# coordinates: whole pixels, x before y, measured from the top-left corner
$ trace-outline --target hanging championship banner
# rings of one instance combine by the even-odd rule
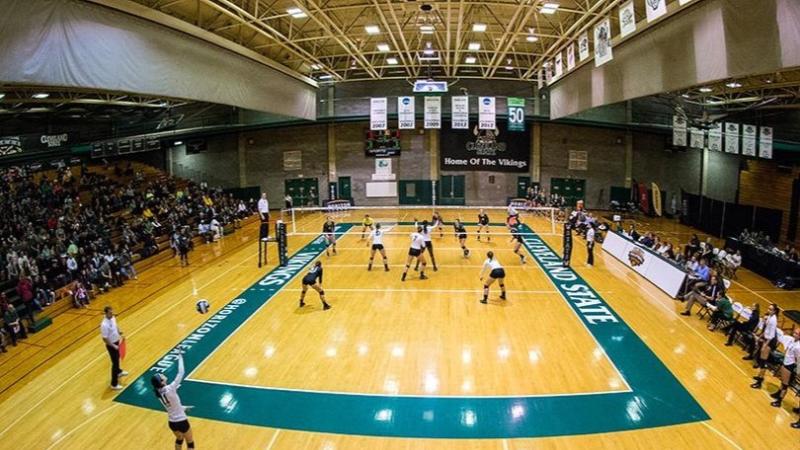
[[[634,8],[633,0],[632,0],[619,8],[619,20],[621,36],[624,37],[636,31],[635,11]]]
[[[397,101],[398,121],[398,129],[415,129],[415,97],[404,96],[402,97],[398,97]]]
[[[723,126],[722,123],[717,123],[712,126],[709,130],[708,139],[708,146],[709,150],[721,152],[723,150],[722,145]]]
[[[496,124],[495,97],[479,97],[479,121],[478,125],[480,130],[496,130]]]
[[[579,55],[579,61],[585,61],[589,56],[589,41],[588,32],[585,32],[580,36],[578,41]]]
[[[760,136],[759,155],[761,158],[772,159],[773,155],[773,129],[770,127],[760,127]]]
[[[666,0],[645,0],[645,6],[647,19],[648,23],[653,21],[664,15],[667,11],[666,4]]]
[[[441,129],[441,97],[435,96],[426,96],[424,99],[424,128],[429,129]]]
[[[524,98],[507,97],[508,113],[508,131],[525,131],[525,102]]]
[[[468,96],[453,96],[451,99],[451,129],[469,129],[469,107]]]
[[[757,130],[756,126],[752,125],[744,124],[742,127],[742,155],[749,156],[756,157],[756,138]]]
[[[598,67],[612,60],[613,56],[611,44],[611,35],[610,20],[607,18],[595,25],[594,32],[595,58],[595,65]]]
[[[739,154],[739,139],[740,125],[735,123],[725,123],[725,152],[730,153]]]
[[[690,128],[690,148],[701,149],[705,148],[705,135],[704,130],[696,128]]]
[[[531,133],[530,128],[520,132],[504,132],[509,126],[499,123],[497,129],[491,130],[480,130],[474,125],[471,133],[445,128],[440,132],[440,170],[445,171],[482,171],[527,173],[530,169],[530,145]]]
[[[386,96],[381,98],[370,98],[370,129],[374,131],[381,131],[387,129],[387,100]]]
[[[544,64],[545,76],[546,84],[549,86],[554,80],[553,76],[552,67],[553,66],[552,62],[547,62]]]
[[[556,55],[555,62],[555,77],[556,79],[560,78],[563,74],[563,66],[562,53],[560,52]]]
[[[568,71],[572,70],[575,66],[575,49],[574,44],[570,43],[568,47],[567,48],[567,71]]]
[[[673,145],[678,146],[685,147],[687,144],[687,124],[685,118],[679,115],[673,115]]]

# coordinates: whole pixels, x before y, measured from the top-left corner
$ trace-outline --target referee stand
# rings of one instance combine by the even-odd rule
[[[286,224],[281,220],[276,221],[275,237],[269,237],[269,222],[263,222],[260,224],[259,235],[259,242],[258,267],[260,268],[264,265],[268,264],[268,244],[271,242],[276,242],[278,246],[279,265],[283,267],[288,264],[288,241],[287,239]]]

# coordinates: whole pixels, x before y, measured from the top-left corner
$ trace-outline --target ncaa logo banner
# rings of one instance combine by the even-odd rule
[[[398,97],[397,101],[398,119],[398,129],[415,129],[415,97],[404,96],[402,97]]]
[[[496,130],[496,120],[495,97],[479,97],[479,121],[478,128],[481,130]]]
[[[771,127],[760,127],[760,135],[759,156],[762,158],[771,159],[773,151],[773,131]]]
[[[451,99],[451,129],[469,129],[469,96],[453,96]]]
[[[387,129],[387,98],[370,98],[370,129],[374,131],[382,131]]]

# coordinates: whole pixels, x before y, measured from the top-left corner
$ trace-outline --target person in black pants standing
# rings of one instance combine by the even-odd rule
[[[594,223],[590,223],[586,232],[587,257],[587,266],[592,268],[594,261],[593,249],[595,242],[595,227]]]
[[[120,358],[119,347],[121,340],[122,333],[119,329],[111,307],[107,305],[104,309],[104,316],[101,326],[101,335],[104,342],[112,363],[111,374],[111,389],[121,391],[122,387],[119,383],[119,377],[128,375],[128,373],[120,368]]]

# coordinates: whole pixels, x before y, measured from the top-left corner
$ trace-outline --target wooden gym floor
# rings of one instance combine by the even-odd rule
[[[19,449],[171,448],[173,438],[146,382],[155,364],[169,365],[168,352],[181,342],[187,346],[187,363],[191,372],[181,391],[183,402],[196,408],[189,411],[198,448],[259,449],[432,449],[687,448],[797,449],[800,444],[800,432],[789,428],[797,398],[788,396],[782,409],[770,408],[768,394],[777,387],[772,377],[762,391],[748,388],[753,371],[737,347],[723,347],[724,335],[707,331],[702,320],[677,315],[683,307],[598,248],[594,268],[586,267],[584,243],[576,238],[573,256],[574,278],[567,282],[547,264],[547,252],[538,239],[560,254],[561,240],[542,217],[523,218],[537,235],[529,235],[527,264],[521,266],[502,227],[493,227],[492,243],[475,241],[475,226],[468,226],[471,256],[464,259],[449,227],[434,243],[439,270],[422,282],[412,270],[406,282],[400,282],[412,216],[430,217],[430,211],[382,210],[372,215],[382,223],[396,222],[385,241],[392,271],[384,272],[377,256],[372,272],[365,271],[369,250],[357,224],[340,237],[337,256],[319,256],[325,270],[324,287],[333,310],[322,311],[316,293],[309,290],[306,308],[298,308],[299,276],[320,251],[321,214],[298,219],[299,235],[290,237],[290,269],[270,273],[278,256],[271,246],[269,267],[258,269],[255,223],[217,243],[199,246],[190,256],[193,265],[181,269],[173,259],[140,273],[140,279],[95,300],[90,310],[59,315],[52,326],[0,358],[0,448]],[[115,306],[120,326],[128,338],[129,356],[124,362],[130,387],[121,393],[108,390],[109,362],[98,333],[102,305]],[[776,289],[765,280],[742,269],[733,284],[730,296],[743,303],[776,301],[785,308],[800,307],[800,294]],[[509,300],[502,302],[494,285],[488,306],[480,304],[480,265],[491,248],[506,268]],[[691,230],[664,219],[640,225],[686,241]],[[592,308],[570,296],[582,282],[593,292]],[[20,357],[36,346],[52,349],[45,360]],[[193,306],[200,297],[210,300],[212,311],[203,317]],[[472,223],[477,211],[458,210],[462,219]],[[341,222],[360,223],[361,215],[339,216]],[[614,324],[590,323],[607,312]],[[502,222],[503,213],[491,212],[493,222]],[[444,211],[446,221],[457,213]]]

